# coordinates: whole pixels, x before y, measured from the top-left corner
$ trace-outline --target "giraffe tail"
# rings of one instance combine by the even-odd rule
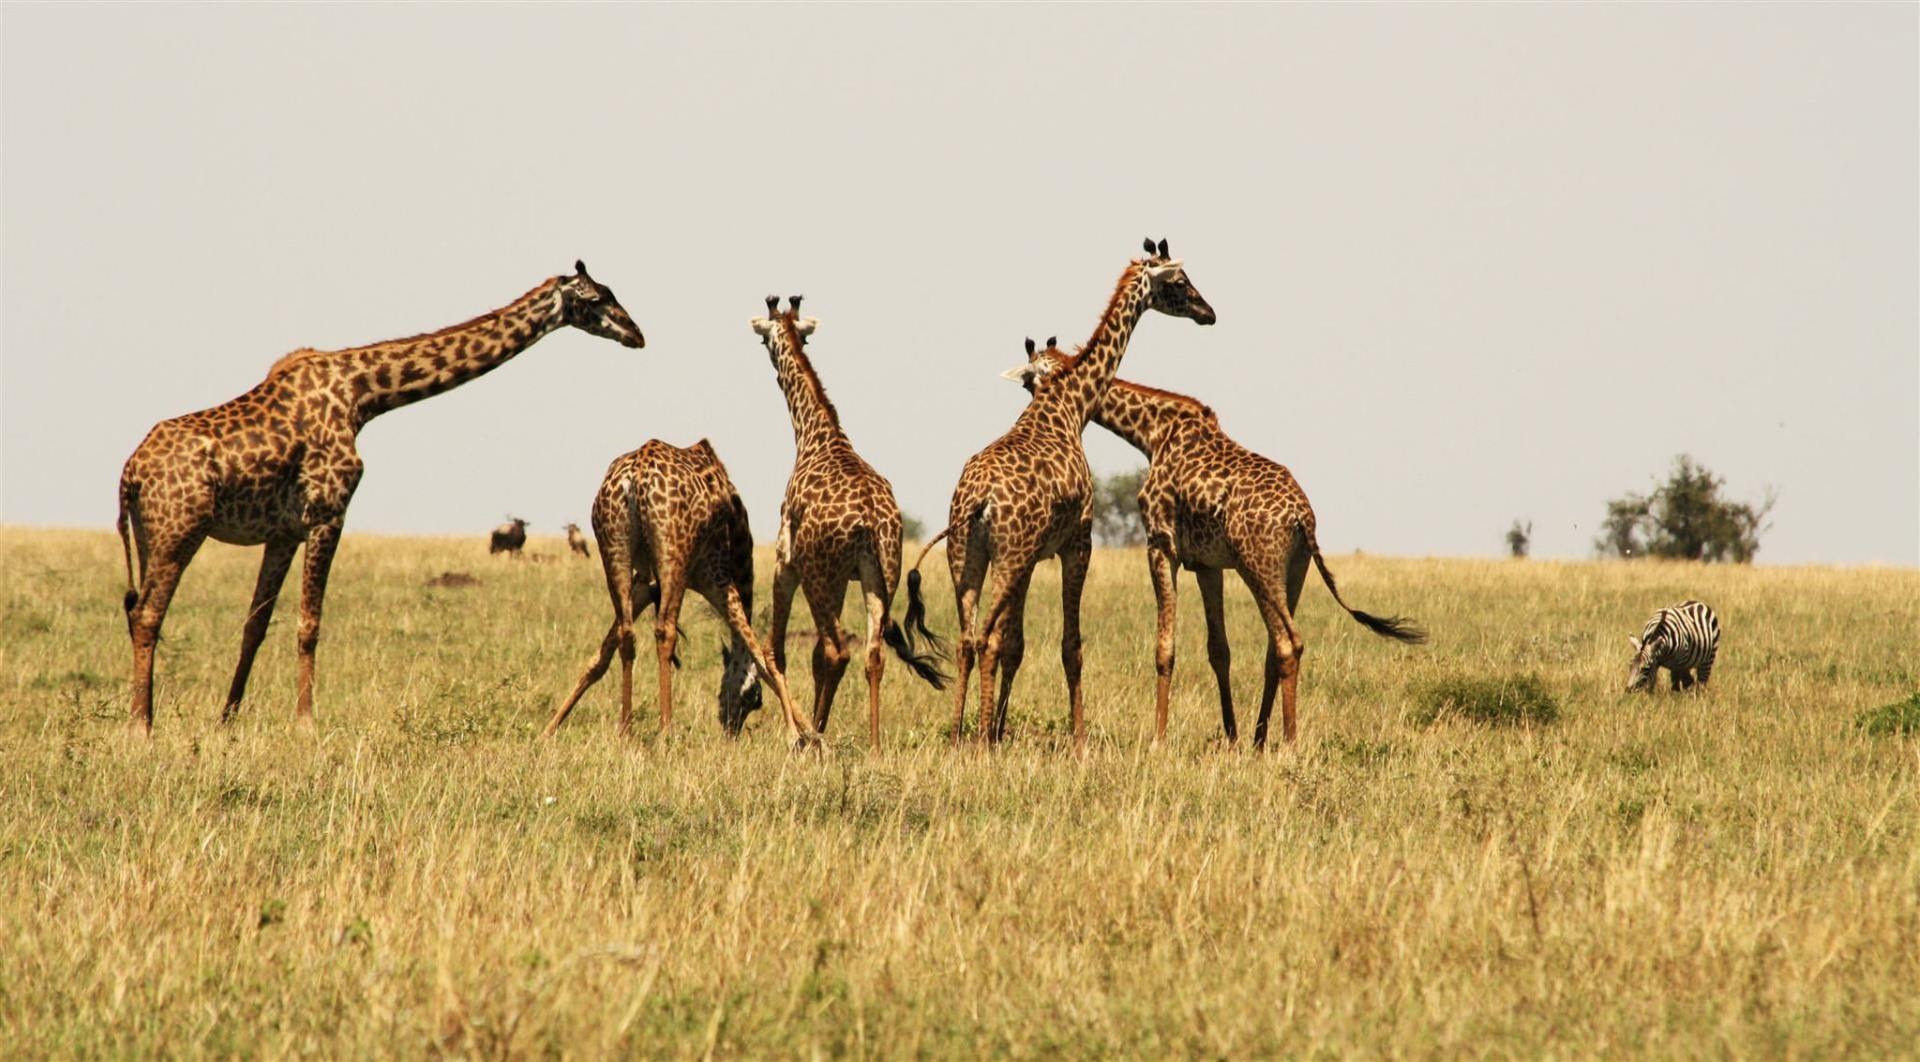
[[[910,594],[917,592],[918,582],[918,569],[933,546],[949,536],[953,527],[949,526],[925,543],[909,572],[908,582]]]
[[[137,583],[135,578],[132,545],[129,535],[129,519],[128,504],[134,488],[124,482],[121,486],[116,526],[122,541],[127,577],[127,588],[123,600],[123,609],[130,617],[138,601]]]
[[[1314,562],[1320,573],[1325,584],[1337,603],[1358,622],[1376,634],[1404,643],[1421,644],[1427,641],[1427,632],[1411,619],[1400,617],[1379,617],[1349,606],[1341,597],[1333,575],[1324,560],[1316,541],[1309,537],[1308,543]]]

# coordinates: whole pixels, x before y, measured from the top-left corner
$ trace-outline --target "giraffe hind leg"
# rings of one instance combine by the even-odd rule
[[[153,698],[157,645],[172,597],[186,568],[205,539],[205,530],[197,528],[172,541],[153,541],[138,598],[129,612],[130,635],[133,651],[133,674],[131,686],[130,725],[141,734],[151,734],[153,723]]]

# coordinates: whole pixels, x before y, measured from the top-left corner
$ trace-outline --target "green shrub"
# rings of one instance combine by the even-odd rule
[[[1490,725],[1543,725],[1555,722],[1559,714],[1558,703],[1535,674],[1500,679],[1452,678],[1430,684],[1419,691],[1413,721],[1425,725],[1444,719],[1457,719]]]
[[[1920,733],[1920,691],[1903,700],[1862,712],[1855,722],[1870,735],[1896,735],[1905,736]]]

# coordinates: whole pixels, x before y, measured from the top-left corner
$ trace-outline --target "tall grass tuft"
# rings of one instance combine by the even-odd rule
[[[1426,726],[1445,719],[1457,719],[1493,726],[1519,726],[1548,725],[1557,721],[1560,711],[1558,703],[1535,673],[1497,678],[1452,677],[1429,683],[1421,689],[1413,716],[1415,722]]]
[[[1870,735],[1879,736],[1893,735],[1906,736],[1920,733],[1920,692],[1916,692],[1905,700],[1891,703],[1862,712],[1855,722]]]

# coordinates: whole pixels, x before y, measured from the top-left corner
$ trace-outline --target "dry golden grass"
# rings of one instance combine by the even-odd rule
[[[608,615],[597,564],[490,561],[483,542],[348,536],[338,560],[321,656],[317,730],[292,726],[294,597],[285,597],[238,724],[216,725],[257,553],[210,546],[188,574],[163,642],[156,737],[149,747],[124,735],[126,649],[118,541],[109,535],[0,529],[0,887],[0,1038],[13,1054],[601,1055],[1486,1054],[1911,1055],[1920,1036],[1920,740],[1866,734],[1855,715],[1920,689],[1920,572],[1329,558],[1356,605],[1416,616],[1435,632],[1428,648],[1396,647],[1349,623],[1317,584],[1305,591],[1301,743],[1263,756],[1222,748],[1196,593],[1185,581],[1172,740],[1152,748],[1151,592],[1138,554],[1097,557],[1087,604],[1090,753],[1065,751],[1055,566],[1037,579],[1009,748],[988,756],[946,749],[949,702],[890,667],[882,752],[865,749],[858,668],[849,673],[823,759],[788,755],[769,710],[739,743],[723,739],[712,712],[719,627],[694,603],[675,733],[618,744],[610,733],[615,684],[597,687],[555,742],[530,740],[591,653]],[[1624,696],[1625,640],[1655,607],[1690,595],[1713,603],[1727,631],[1712,689],[1703,696]],[[1560,703],[1558,723],[1526,729],[1412,721],[1420,688],[1446,678],[1533,674]],[[1245,592],[1229,581],[1243,728],[1259,691],[1259,625]],[[928,572],[936,628],[951,631],[951,596],[939,566]],[[447,570],[474,573],[478,587],[428,588]],[[640,717],[651,720],[652,667],[642,655]],[[796,687],[805,696],[807,645],[795,641]]]

